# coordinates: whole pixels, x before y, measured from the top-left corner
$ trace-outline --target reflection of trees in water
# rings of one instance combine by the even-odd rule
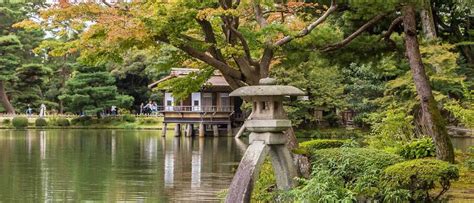
[[[240,159],[242,151],[232,138],[191,138],[185,137],[177,138],[171,137],[163,138],[155,131],[139,131],[59,130],[47,130],[45,131],[0,131],[0,199],[15,199],[22,202],[52,200],[58,201],[71,200],[118,201],[125,200],[136,201],[140,199],[161,202],[169,200],[197,200],[195,196],[208,200],[216,197],[215,192],[228,187],[232,176],[232,170]]]

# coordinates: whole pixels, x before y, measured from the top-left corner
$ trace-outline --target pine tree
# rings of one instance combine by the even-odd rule
[[[100,119],[100,114],[104,109],[109,108],[113,105],[123,108],[127,108],[131,106],[133,102],[133,98],[126,95],[120,95],[115,84],[115,78],[109,73],[98,68],[80,67],[72,78],[66,82],[66,92],[59,97],[67,108],[72,111],[81,112],[88,114],[96,114]]]
[[[5,84],[14,79],[14,73],[19,64],[19,58],[15,55],[21,48],[21,43],[15,35],[8,35],[6,36],[0,36],[0,101],[7,113],[11,113],[11,114],[15,113],[15,110],[10,102],[5,89]]]
[[[27,64],[16,69],[15,74],[16,78],[14,87],[15,93],[12,101],[18,109],[26,109],[26,105],[30,104],[33,107],[39,107],[41,103],[48,103],[44,99],[42,88],[46,82],[46,77],[52,74],[52,70],[40,64]]]

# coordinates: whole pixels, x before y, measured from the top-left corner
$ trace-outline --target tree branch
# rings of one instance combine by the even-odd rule
[[[250,51],[250,49],[247,42],[244,37],[238,30],[231,26],[228,28],[238,37],[241,42],[242,45],[245,52],[246,57],[249,62],[253,65],[258,65],[258,63],[252,59]]]
[[[340,42],[326,46],[320,51],[326,52],[341,48],[345,46],[358,36],[363,32],[374,25],[376,23],[382,19],[388,14],[386,13],[382,14],[380,14],[374,17],[359,28],[356,31]]]
[[[403,17],[401,16],[397,17],[397,18],[393,20],[388,29],[383,35],[382,33],[381,39],[389,40],[391,35],[394,31],[396,27],[397,26],[403,21]]]
[[[201,52],[188,45],[184,43],[176,44],[171,44],[169,40],[166,36],[159,36],[155,37],[155,41],[160,41],[164,43],[172,45],[178,48],[189,55],[204,62],[209,65],[217,69],[223,73],[221,74],[227,75],[233,78],[238,80],[242,79],[242,75],[240,71],[234,69],[225,63],[218,60],[209,55],[204,52]]]
[[[257,3],[254,1],[253,0],[253,4],[255,16],[257,22],[260,26],[262,28],[267,26],[267,22],[263,15],[262,9],[259,3]]]
[[[210,43],[212,45],[209,47],[209,51],[212,56],[218,60],[219,60],[225,63],[225,59],[220,51],[216,46],[217,42],[212,26],[210,22],[206,20],[202,20],[196,19],[205,35],[205,41],[206,43]]]
[[[332,0],[331,3],[331,5],[327,11],[320,17],[306,27],[302,30],[295,36],[288,35],[281,39],[277,41],[274,45],[275,46],[281,46],[297,38],[299,38],[303,37],[307,35],[313,30],[320,24],[326,20],[328,16],[332,13],[337,9],[337,5],[336,0]]]

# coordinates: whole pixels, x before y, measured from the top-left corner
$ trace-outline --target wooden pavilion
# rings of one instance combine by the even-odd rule
[[[171,92],[161,89],[164,94],[163,106],[159,107],[158,110],[164,117],[163,136],[165,136],[168,124],[175,123],[175,136],[181,136],[182,127],[185,127],[185,136],[193,136],[195,131],[196,126],[199,136],[204,136],[211,131],[213,136],[219,136],[224,130],[228,136],[232,136],[232,126],[240,124],[245,120],[240,109],[242,102],[241,98],[229,97],[229,94],[232,90],[222,75],[219,71],[215,71],[203,86],[200,91],[191,93],[185,100],[176,101]],[[148,86],[150,88],[156,88],[160,83],[174,78],[185,77],[189,74],[199,70],[187,68],[173,68],[170,74],[160,80],[153,83]]]

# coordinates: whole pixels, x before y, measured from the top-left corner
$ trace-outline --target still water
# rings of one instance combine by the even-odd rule
[[[166,138],[161,137],[159,131],[93,130],[0,130],[0,202],[36,202],[65,201],[69,200],[78,201],[101,201],[113,202],[117,201],[176,202],[218,201],[217,193],[228,187],[236,167],[247,146],[244,142],[227,137],[217,138],[176,138],[171,135]]]

